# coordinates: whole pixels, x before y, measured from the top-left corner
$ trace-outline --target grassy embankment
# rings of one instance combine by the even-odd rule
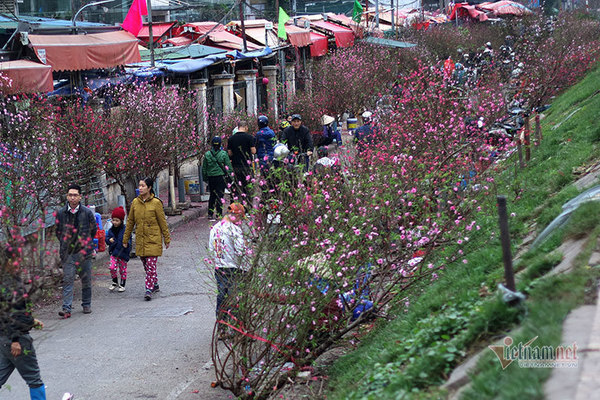
[[[395,310],[396,318],[388,323],[381,321],[375,329],[363,339],[357,349],[338,360],[330,369],[329,399],[394,398],[437,398],[446,396],[438,387],[461,360],[519,326],[520,330],[511,334],[516,343],[538,336],[537,345],[560,345],[562,322],[570,310],[584,302],[594,286],[600,271],[585,265],[600,233],[600,208],[597,203],[583,207],[572,218],[569,227],[554,234],[535,250],[524,254],[514,267],[520,271],[517,286],[529,299],[520,307],[508,307],[495,292],[496,285],[503,280],[503,268],[497,221],[496,194],[507,195],[514,255],[518,244],[533,228],[539,232],[560,214],[562,205],[580,192],[571,184],[576,178],[574,168],[600,161],[600,68],[595,68],[581,82],[557,97],[542,122],[543,138],[540,146],[532,149],[532,158],[525,169],[517,168],[516,153],[503,163],[489,194],[481,204],[482,209],[476,220],[481,230],[473,233],[467,245],[462,248],[469,263],[455,262],[436,281],[423,285],[414,292],[407,309],[400,303]],[[503,371],[491,351],[479,361],[472,386],[464,397],[473,399],[500,398],[543,398],[542,385],[550,373],[550,369],[521,369],[515,363]],[[546,278],[543,274],[560,262],[562,255],[554,251],[566,238],[588,234],[588,241],[584,251],[577,260],[579,266],[571,273]],[[440,258],[459,250],[447,248]]]

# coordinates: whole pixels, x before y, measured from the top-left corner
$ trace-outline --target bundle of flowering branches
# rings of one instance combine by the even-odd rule
[[[103,160],[103,168],[108,176],[115,179],[121,188],[122,194],[126,195],[130,202],[133,198],[133,191],[126,192],[127,182],[136,188],[138,180],[147,177],[155,177],[171,163],[181,163],[184,159],[195,155],[200,147],[206,140],[198,126],[198,119],[203,117],[197,113],[195,100],[191,93],[174,87],[146,84],[136,86],[118,86],[112,89],[111,95],[116,106],[110,110],[110,114],[104,117],[108,120],[110,128],[106,135],[98,138]]]
[[[0,278],[2,282],[3,298],[11,301],[3,301],[0,310],[0,317],[5,322],[13,306],[26,298],[33,299],[40,295],[43,289],[54,285],[58,277],[57,264],[57,252],[43,240],[47,222],[53,219],[51,205],[55,204],[57,197],[56,187],[60,186],[62,177],[56,170],[60,160],[55,148],[51,122],[54,114],[54,107],[43,97],[22,95],[0,96],[0,106],[4,111],[1,122],[0,161],[0,239]]]
[[[478,205],[476,188],[494,157],[493,153],[504,150],[506,143],[494,143],[493,149],[488,136],[466,121],[467,116],[481,115],[491,120],[503,109],[502,96],[483,85],[470,97],[456,101],[441,72],[422,65],[399,80],[402,90],[395,92],[392,111],[376,119],[377,138],[351,157],[344,155],[345,160],[332,171],[303,174],[302,169],[285,161],[267,177],[258,177],[254,183],[256,197],[249,223],[253,245],[249,255],[250,267],[238,284],[235,295],[229,297],[217,322],[217,328],[229,333],[224,341],[213,340],[213,356],[219,383],[238,396],[261,398],[285,383],[288,376],[308,365],[344,335],[359,324],[385,310],[389,303],[420,281],[430,279],[446,263],[430,260],[432,250],[448,243],[468,240],[468,232],[476,226],[468,217]]]

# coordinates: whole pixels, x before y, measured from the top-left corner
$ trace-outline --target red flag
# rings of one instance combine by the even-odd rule
[[[146,0],[134,0],[122,24],[122,28],[133,34],[136,37],[143,25],[142,16],[144,15],[148,15],[147,6]]]

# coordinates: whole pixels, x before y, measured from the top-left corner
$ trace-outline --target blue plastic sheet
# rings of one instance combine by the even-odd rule
[[[163,67],[166,71],[174,73],[185,74],[193,73],[201,70],[217,62],[227,59],[233,59],[235,60],[261,57],[272,54],[272,49],[268,47],[263,48],[265,49],[244,53],[235,50],[222,54],[217,54],[199,59],[185,60],[169,66]]]
[[[58,96],[79,95],[86,101],[91,95],[89,91],[95,91],[110,85],[117,85],[130,83],[134,79],[132,75],[121,75],[123,76],[109,77],[90,77],[84,80],[84,87],[74,87],[67,81],[55,85],[55,90],[48,93],[48,96]],[[86,88],[90,90],[85,90]]]

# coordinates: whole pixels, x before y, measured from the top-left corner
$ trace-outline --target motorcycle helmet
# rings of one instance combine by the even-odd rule
[[[270,124],[269,123],[268,117],[262,115],[260,116],[259,116],[257,121],[258,123],[258,129],[266,127]]]

